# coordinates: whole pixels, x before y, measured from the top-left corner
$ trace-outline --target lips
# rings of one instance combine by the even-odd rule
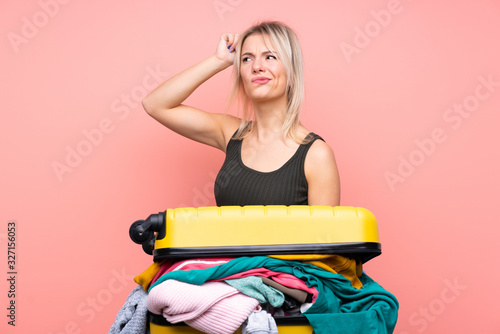
[[[270,80],[269,78],[263,77],[254,77],[253,79],[252,77],[252,82],[258,84],[265,84],[269,82]]]

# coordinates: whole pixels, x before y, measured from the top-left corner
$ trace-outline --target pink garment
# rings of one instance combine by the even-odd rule
[[[151,286],[157,280],[164,274],[172,271],[179,270],[187,270],[204,269],[223,264],[228,262],[235,258],[194,258],[180,261],[173,263],[170,261],[163,264],[160,269],[156,274],[150,284]]]
[[[268,277],[272,279],[276,282],[290,288],[299,289],[307,292],[312,295],[312,302],[314,303],[318,295],[318,292],[316,288],[307,286],[304,281],[293,275],[286,273],[277,272],[269,270],[263,267],[253,269],[218,279],[212,281],[223,281],[229,279],[233,279],[246,277],[251,276],[261,276]]]
[[[171,323],[185,322],[189,326],[209,334],[231,334],[235,332],[248,317],[252,311],[256,309],[259,304],[258,300],[247,296],[241,293],[236,289],[224,282],[207,282],[201,285],[195,285],[178,281],[177,280],[169,279],[154,287],[149,292],[147,303],[147,307],[152,313],[161,314]]]
[[[163,263],[162,264],[159,271],[156,273],[152,280],[150,284],[151,285],[160,277],[165,273],[166,273],[168,269],[176,263],[172,259],[168,259]]]

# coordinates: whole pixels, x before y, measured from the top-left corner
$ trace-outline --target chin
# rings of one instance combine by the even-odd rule
[[[275,98],[267,96],[253,96],[249,99],[254,103],[260,103],[269,102],[275,100]]]
[[[283,95],[279,94],[269,94],[269,92],[265,92],[263,93],[258,93],[246,95],[248,96],[250,100],[257,102],[262,102],[275,100],[279,99],[283,97]]]

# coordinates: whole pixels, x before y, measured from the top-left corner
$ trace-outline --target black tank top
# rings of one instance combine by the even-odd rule
[[[301,144],[293,156],[281,167],[275,171],[267,172],[262,172],[254,170],[244,165],[241,158],[241,150],[242,140],[231,139],[227,145],[226,156],[225,160],[216,178],[214,188],[215,197],[217,206],[225,206],[234,205],[238,206],[251,205],[308,205],[308,186],[304,170],[304,164],[306,155],[313,142],[317,139],[324,140],[314,133],[310,133],[307,138],[308,139],[312,136],[312,140],[306,144]]]

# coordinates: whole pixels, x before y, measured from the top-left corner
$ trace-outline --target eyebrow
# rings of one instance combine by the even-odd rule
[[[278,54],[274,51],[271,51],[270,50],[262,52],[262,54]],[[253,56],[254,54],[250,52],[246,52],[241,55],[242,56],[248,55]]]

